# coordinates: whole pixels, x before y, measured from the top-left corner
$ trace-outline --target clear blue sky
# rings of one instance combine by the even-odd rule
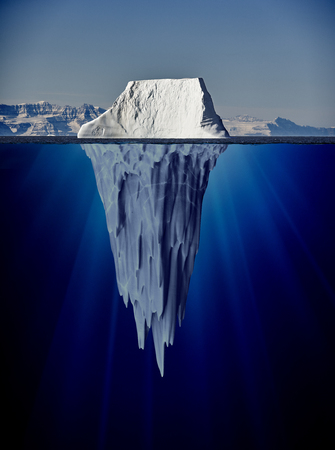
[[[57,104],[78,106],[87,102],[107,109],[124,89],[128,81],[141,79],[203,77],[219,114],[224,118],[239,114],[250,114],[262,119],[273,119],[279,115],[301,124],[320,126],[335,126],[335,2],[331,0],[155,0],[56,0],[0,0],[0,102],[8,104],[45,100]]]

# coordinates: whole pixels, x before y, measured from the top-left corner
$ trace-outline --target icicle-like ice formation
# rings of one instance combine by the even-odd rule
[[[126,305],[129,298],[133,306],[137,330],[139,347],[144,348],[146,336],[151,326],[154,342],[157,362],[162,376],[164,371],[164,345],[173,344],[177,313],[180,325],[184,317],[187,294],[199,242],[202,201],[208,183],[209,173],[213,168],[220,153],[226,149],[226,145],[212,144],[128,144],[81,144],[93,165],[99,192],[104,205],[109,235],[115,262],[118,287]]]

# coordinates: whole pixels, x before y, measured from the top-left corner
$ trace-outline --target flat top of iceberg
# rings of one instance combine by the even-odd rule
[[[83,125],[78,134],[79,138],[91,137],[112,138],[220,138],[228,137],[228,133],[224,126],[220,117],[216,114],[211,97],[202,78],[185,78],[181,79],[165,79],[130,81],[123,92],[116,100],[110,109],[96,119]]]

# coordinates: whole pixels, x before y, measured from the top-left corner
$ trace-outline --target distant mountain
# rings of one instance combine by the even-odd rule
[[[335,136],[335,127],[327,128],[322,128],[307,126],[300,126],[289,120],[282,118],[278,117],[273,123],[269,122],[268,125],[272,136],[293,136],[297,135],[302,136]]]
[[[248,115],[240,115],[232,118],[222,119],[225,126],[231,136],[260,136],[264,135],[269,136],[335,136],[335,127],[327,128],[320,128],[308,126],[300,126],[289,120],[278,117],[273,121],[261,120]]]
[[[96,118],[106,111],[99,107],[94,107],[93,105],[85,104],[78,108],[67,105],[63,107],[45,102],[39,102],[33,104],[25,103],[14,105],[0,105],[0,136],[9,135],[13,136],[18,135],[66,136],[76,135],[83,124]]]
[[[84,104],[78,108],[69,106],[60,106],[46,102],[31,103],[24,103],[16,105],[8,105],[0,104],[0,136],[17,136],[21,135],[30,136],[36,135],[45,136],[73,136],[77,134],[82,125],[96,118],[106,111],[102,108],[87,104]],[[264,135],[269,136],[335,136],[335,127],[327,128],[320,128],[308,126],[300,126],[289,120],[285,119],[279,117],[273,121],[261,120],[248,115],[240,115],[235,117],[223,119],[223,124],[231,136],[260,136]]]

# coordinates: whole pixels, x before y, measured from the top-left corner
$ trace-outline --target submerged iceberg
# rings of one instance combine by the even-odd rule
[[[216,114],[211,97],[202,78],[195,78],[191,79],[168,79],[133,81],[129,82],[125,90],[115,101],[111,108],[97,118],[83,125],[78,132],[78,138],[90,138],[94,137],[107,138],[223,138],[229,135],[222,122],[221,118]]]
[[[126,305],[131,301],[136,323],[139,347],[144,348],[146,336],[151,326],[157,361],[162,377],[164,372],[164,353],[165,345],[173,344],[177,314],[180,324],[184,317],[189,284],[199,243],[201,212],[203,198],[208,182],[209,174],[215,165],[219,154],[226,149],[227,145],[211,144],[131,144],[82,144],[82,148],[91,159],[99,192],[105,209],[108,230],[115,263],[118,289]]]

